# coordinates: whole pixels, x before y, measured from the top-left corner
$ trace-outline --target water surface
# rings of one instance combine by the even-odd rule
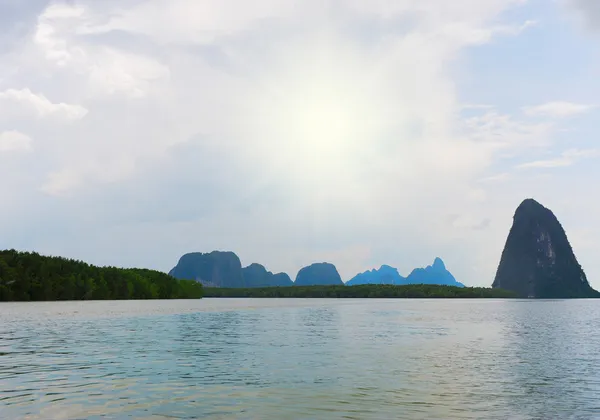
[[[577,419],[600,418],[600,301],[426,300],[205,299],[198,301],[128,301],[25,303],[0,303],[0,418],[12,419],[423,419]]]

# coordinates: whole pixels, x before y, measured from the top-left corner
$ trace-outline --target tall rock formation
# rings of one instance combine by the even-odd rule
[[[538,298],[573,298],[600,297],[600,293],[591,288],[584,272],[577,260],[569,243],[565,231],[553,213],[533,199],[526,199],[518,207],[513,218],[513,223],[506,242],[492,287],[514,291],[523,297]]]
[[[301,269],[298,273],[294,285],[297,286],[328,285],[344,285],[344,284],[335,266],[329,263],[316,263]]]
[[[210,253],[189,253],[182,256],[177,265],[168,273],[174,277],[180,279],[196,280],[209,287],[225,287],[240,288],[245,286],[240,259],[234,252],[228,252],[214,251]]]
[[[446,268],[444,263],[441,258],[437,257],[434,261],[433,265],[428,266],[425,268],[418,268],[413,270],[406,279],[406,284],[427,284],[446,285],[460,287],[465,287],[462,283],[456,281],[454,277]]]
[[[292,286],[293,283],[289,276],[285,273],[274,274],[266,269],[263,265],[254,263],[249,266],[242,269],[242,271],[245,283],[245,287],[273,287],[277,286],[281,287],[286,286]]]

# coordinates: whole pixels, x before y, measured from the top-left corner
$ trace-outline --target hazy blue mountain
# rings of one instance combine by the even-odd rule
[[[383,264],[379,269],[373,269],[357,275],[345,284],[349,286],[365,284],[396,284],[394,285],[407,284],[406,279],[399,274],[397,269]]]
[[[430,284],[447,285],[461,287],[465,287],[462,283],[456,281],[454,277],[446,268],[444,263],[441,258],[437,257],[434,261],[433,265],[428,266],[425,268],[418,268],[413,270],[406,279],[406,284]]]
[[[553,213],[533,199],[526,199],[516,209],[513,219],[513,224],[508,235],[492,287],[513,291],[523,297],[542,298],[575,298],[600,297],[600,293],[591,287],[582,268],[576,258],[562,226]]]
[[[289,276],[285,273],[274,274],[266,269],[263,265],[254,263],[249,266],[242,269],[245,285],[245,287],[261,287],[284,286],[292,286],[293,283]]]
[[[234,252],[228,252],[214,251],[210,253],[189,253],[182,256],[177,264],[169,273],[173,278],[195,280],[209,287],[233,287],[237,288],[245,286],[240,259]]]
[[[462,283],[456,281],[454,277],[446,268],[444,263],[440,258],[436,258],[433,264],[424,268],[418,268],[413,270],[407,278],[405,278],[399,274],[397,269],[386,265],[381,266],[380,270],[372,270],[359,274],[345,284],[349,286],[364,284],[392,284],[396,285],[417,284],[429,284],[448,285],[460,287],[465,287]]]
[[[243,268],[238,256],[232,252],[213,251],[209,253],[189,253],[182,256],[177,264],[168,274],[179,279],[197,280],[207,287],[238,288],[284,286],[340,285],[344,284],[335,266],[329,263],[316,263],[301,269],[298,273],[294,283],[286,273],[273,274],[262,265],[255,263]],[[446,269],[441,259],[436,258],[432,266],[416,269],[406,278],[400,275],[397,269],[387,265],[383,265],[379,268],[359,274],[349,281],[346,285],[375,284],[392,284],[396,285],[415,284],[431,284],[450,285],[462,287]]]
[[[316,263],[301,269],[298,273],[294,285],[297,286],[328,285],[342,285],[344,284],[335,266],[329,263]]]

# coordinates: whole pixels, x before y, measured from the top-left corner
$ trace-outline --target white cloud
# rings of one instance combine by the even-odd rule
[[[544,160],[539,160],[526,163],[520,165],[517,167],[523,169],[540,168],[553,168],[570,166],[582,159],[600,157],[600,150],[594,149],[583,150],[571,149],[562,153],[560,157]]]
[[[69,41],[60,35],[61,30],[66,31],[70,30],[71,25],[84,15],[84,9],[81,7],[58,3],[49,5],[44,12],[39,16],[36,30],[34,36],[35,43],[42,47],[47,59],[55,61],[60,65],[64,65],[78,56],[82,54],[81,50],[69,44]],[[58,28],[58,23],[63,24]]]
[[[356,24],[364,16],[343,15],[357,12],[340,4],[333,11],[321,10],[317,3],[264,1],[249,8],[236,3],[236,16],[229,13],[233,4],[218,2],[193,2],[181,0],[139,2],[136,7],[106,10],[98,3],[82,3],[76,6],[52,5],[39,17],[35,43],[46,57],[74,76],[87,78],[89,95],[124,93],[132,97],[144,98],[159,83],[162,87],[151,101],[170,115],[168,124],[162,116],[153,122],[144,117],[129,139],[103,140],[103,144],[88,141],[83,160],[70,158],[70,164],[53,173],[87,173],[78,178],[91,181],[100,179],[116,156],[133,159],[160,151],[199,132],[233,155],[243,152],[250,164],[311,194],[315,186],[335,188],[349,197],[362,188],[369,194],[384,193],[366,186],[375,175],[407,180],[417,172],[430,177],[430,167],[462,178],[483,168],[490,157],[490,150],[468,137],[456,138],[449,135],[456,123],[452,115],[459,107],[451,81],[443,73],[444,67],[459,47],[487,41],[495,29],[489,31],[485,22],[506,7],[505,2],[491,1],[487,7],[474,6],[466,16],[459,8],[449,7],[450,24],[430,25],[441,18],[432,3],[424,8],[408,3],[389,12],[401,16],[415,11],[423,13],[413,34],[397,33],[392,27],[374,32],[378,43],[369,45],[343,27]],[[181,48],[152,50],[162,59],[124,51],[113,42],[89,43],[86,36],[108,33],[115,29],[132,34],[142,34],[157,42],[176,41],[183,44],[212,41],[229,67],[220,69],[202,57]],[[360,159],[370,155],[380,161],[370,177],[359,179],[355,169]],[[263,18],[284,21],[292,30],[283,32],[277,24],[262,25]],[[62,188],[84,186],[81,182],[49,182]],[[154,137],[159,131],[165,138],[139,146],[140,139]],[[369,13],[378,14],[387,7],[382,4],[369,6]],[[487,32],[483,38],[470,34],[480,31]],[[307,161],[314,167],[309,173],[304,169]],[[125,108],[112,118],[122,118]],[[90,175],[89,168],[102,168]],[[161,15],[171,19],[149,19]],[[46,185],[45,191],[58,191]],[[95,161],[102,155],[103,165]]]
[[[7,116],[18,114],[28,114],[43,118],[47,117],[56,118],[69,121],[81,119],[88,113],[87,109],[80,105],[62,103],[53,103],[42,94],[35,94],[29,88],[19,90],[15,89],[10,89],[0,92],[0,110],[2,110],[2,114],[0,118],[6,118]]]
[[[83,177],[81,173],[75,172],[69,169],[65,169],[60,171],[54,172],[49,174],[48,178],[41,188],[42,191],[48,194],[57,196],[66,195],[75,188],[81,185],[83,181]]]
[[[511,178],[511,174],[507,172],[502,172],[504,173],[501,173],[490,176],[485,177],[479,180],[479,182],[484,183],[496,183],[505,181]]]
[[[529,116],[551,117],[558,118],[563,118],[585,113],[593,109],[594,105],[580,104],[563,101],[554,101],[536,106],[529,106],[523,108],[524,113]]]
[[[157,60],[138,54],[126,52],[113,45],[99,45],[87,42],[83,39],[86,34],[93,33],[95,19],[104,20],[105,16],[96,13],[88,6],[55,3],[51,5],[39,16],[33,40],[46,59],[54,63],[65,72],[69,72],[76,77],[86,77],[93,94],[111,94],[121,93],[134,97],[143,97],[151,90],[153,83],[169,78],[169,69]]]
[[[568,4],[581,14],[581,16],[585,21],[586,23],[591,29],[596,30],[600,28],[600,3],[595,0],[566,0]]]
[[[552,122],[546,121],[536,122],[522,121],[510,115],[498,113],[496,110],[490,110],[480,115],[465,119],[464,124],[464,128],[474,141],[487,145],[497,152],[503,155],[511,155],[533,147],[538,147],[547,145],[556,126]]]
[[[0,132],[0,153],[5,152],[27,152],[32,150],[32,139],[27,135],[15,130],[6,131]]]
[[[148,0],[139,3],[135,6],[130,8],[111,11],[108,22],[95,25],[90,24],[80,29],[80,33],[100,33],[120,30],[149,36],[161,43],[182,43],[186,44],[198,42],[207,43],[214,41],[218,36],[226,36],[249,28],[258,24],[261,19],[290,15],[296,8],[296,2],[292,0],[256,0],[251,3],[241,3],[236,0],[207,1],[185,0]]]
[[[140,55],[128,54],[112,49],[108,48],[101,51],[97,51],[102,60],[89,64],[88,68],[89,74],[89,80],[94,90],[99,93],[115,94],[122,92],[127,94],[132,97],[140,98],[145,96],[151,89],[154,82],[170,78],[168,68],[154,60]]]

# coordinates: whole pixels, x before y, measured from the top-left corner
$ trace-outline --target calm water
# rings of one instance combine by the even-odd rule
[[[600,419],[600,300],[554,301],[450,300],[299,300],[207,299],[200,301],[139,301],[0,304],[0,419],[122,419],[450,419]]]

